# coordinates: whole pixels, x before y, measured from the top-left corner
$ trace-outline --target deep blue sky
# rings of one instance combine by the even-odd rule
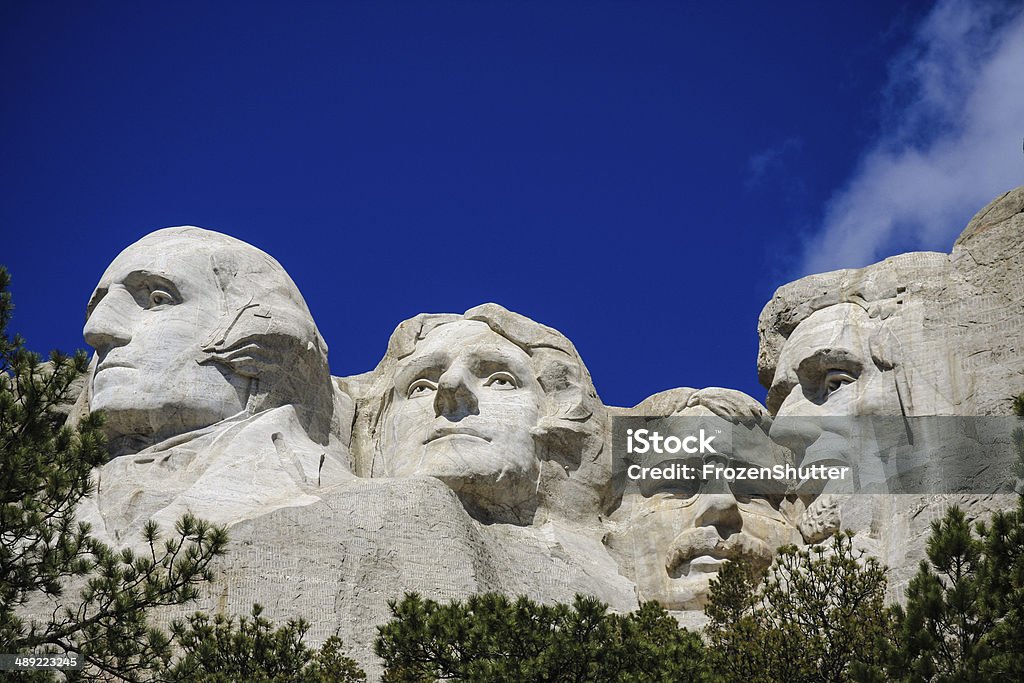
[[[9,2],[0,3],[0,261],[11,269],[16,310],[13,326],[35,350],[79,348],[86,301],[105,266],[123,248],[154,228],[188,223],[232,234],[274,255],[297,281],[329,345],[334,374],[357,374],[375,366],[395,325],[417,312],[457,312],[493,300],[565,332],[577,345],[605,402],[629,406],[658,390],[682,385],[735,387],[764,398],[756,379],[757,314],[777,286],[797,276],[803,240],[820,223],[827,200],[845,183],[884,123],[889,63],[931,8],[931,3],[708,3],[698,8],[675,2],[89,3]]]

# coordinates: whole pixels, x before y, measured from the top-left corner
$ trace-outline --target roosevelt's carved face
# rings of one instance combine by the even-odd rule
[[[630,532],[638,546],[635,552],[638,580],[644,600],[656,599],[671,610],[700,610],[705,606],[710,589],[710,581],[716,577],[726,561],[743,558],[759,568],[766,568],[781,545],[799,542],[800,537],[793,522],[780,507],[784,499],[748,495],[732,491],[723,483],[720,490],[714,492],[704,491],[688,497],[680,494],[662,493],[638,501],[632,520]]]
[[[436,326],[395,369],[392,403],[384,419],[380,443],[388,477],[433,476],[445,481],[468,502],[491,510],[517,507],[534,498],[539,468],[532,431],[541,416],[542,389],[536,379],[526,352],[479,321],[459,321]]]
[[[221,322],[223,295],[215,281],[209,255],[189,248],[190,240],[156,235],[141,240],[122,252],[106,270],[90,300],[84,332],[85,341],[96,350],[96,369],[92,384],[91,409],[106,411],[106,427],[111,438],[136,435],[150,439],[161,439],[207,426],[237,413],[244,409],[245,382],[212,364],[201,365],[201,348]]]
[[[645,498],[635,497],[628,532],[633,540],[638,585],[644,600],[657,600],[671,610],[700,610],[705,606],[711,583],[727,560],[745,559],[757,568],[767,568],[780,546],[801,541],[793,519],[792,503],[782,495],[766,495],[766,482],[740,479],[731,483],[713,478],[706,481],[666,481],[664,489]],[[772,444],[761,427],[748,421],[725,427],[731,434],[729,454],[695,457],[690,464],[700,473],[703,463],[729,465],[762,466],[771,464]],[[712,422],[724,419],[714,417],[711,410],[703,406],[694,406],[675,413],[682,416],[703,416]]]

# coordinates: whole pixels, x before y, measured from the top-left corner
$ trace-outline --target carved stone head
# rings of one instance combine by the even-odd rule
[[[761,313],[759,324],[760,343],[758,365],[761,383],[768,388],[767,408],[772,415],[894,415],[949,414],[959,398],[956,385],[958,374],[950,352],[948,290],[952,272],[948,255],[924,252],[897,256],[861,269],[836,271],[809,276],[780,287]]]
[[[594,510],[602,493],[596,489],[607,483],[607,468],[598,463],[604,426],[603,410],[587,371],[571,343],[562,334],[494,304],[484,304],[462,314],[420,315],[401,324],[392,336],[386,356],[376,370],[373,385],[360,413],[369,463],[363,464],[372,476],[404,477],[431,476],[445,481],[460,497],[469,512],[483,520],[530,523],[544,495],[563,485],[576,485],[588,499],[571,503]],[[603,483],[595,469],[605,474]]]
[[[294,282],[273,258],[251,245],[225,235],[191,226],[157,230],[125,249],[106,269],[89,302],[83,337],[96,351],[89,408],[107,413],[106,427],[115,451],[125,452],[210,425],[242,412],[250,414],[293,403],[311,438],[326,444],[333,408],[326,346]]]
[[[766,406],[775,418],[771,431],[772,439],[792,450],[799,465],[853,465],[854,479],[846,483],[829,482],[823,491],[836,493],[872,485],[882,486],[888,476],[878,454],[914,441],[904,417],[955,413],[964,404],[959,395],[969,392],[950,340],[951,311],[948,292],[952,271],[948,256],[935,253],[913,253],[894,257],[861,269],[830,272],[809,276],[780,288],[761,314],[759,368],[769,390]],[[880,417],[876,420],[849,418]]]
[[[882,321],[870,317],[865,307],[856,303],[840,303],[815,311],[793,330],[782,350],[769,393],[769,401],[776,415],[901,415],[905,412],[900,403],[899,387],[893,375],[885,376],[894,369],[895,361],[884,347]]]
[[[617,515],[621,520],[609,538],[613,552],[632,568],[642,600],[657,600],[670,610],[699,611],[705,606],[712,582],[727,560],[745,560],[757,568],[767,568],[779,546],[801,541],[795,522],[796,511],[792,497],[786,497],[784,484],[776,491],[767,490],[765,482],[711,480],[672,483],[663,490],[626,496]],[[785,462],[785,451],[776,447],[767,436],[771,421],[762,405],[741,392],[718,388],[698,389],[678,388],[655,394],[627,412],[632,415],[693,417],[720,423],[731,433],[731,449],[709,457],[705,462],[769,466]]]

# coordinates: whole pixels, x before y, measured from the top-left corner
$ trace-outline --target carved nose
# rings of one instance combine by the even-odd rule
[[[724,539],[742,530],[743,520],[735,497],[730,493],[712,493],[700,495],[695,523],[695,527],[714,527],[719,536]]]
[[[477,398],[471,388],[467,370],[459,365],[453,365],[439,378],[438,387],[434,401],[435,417],[445,417],[452,421],[457,421],[469,415],[479,414]]]
[[[779,415],[774,418],[768,436],[775,442],[787,448],[799,457],[819,438],[822,432],[821,424],[822,418],[813,416],[809,411],[805,411],[803,416],[793,416]],[[799,392],[801,388],[797,387],[794,391]]]
[[[128,344],[131,339],[131,326],[129,317],[126,311],[137,305],[127,292],[116,289],[112,289],[97,303],[86,322],[83,331],[84,340],[98,352],[102,353],[116,347]]]

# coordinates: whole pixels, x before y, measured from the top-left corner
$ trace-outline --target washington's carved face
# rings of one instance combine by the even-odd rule
[[[721,491],[699,493],[689,497],[680,494],[662,493],[638,501],[629,532],[639,546],[635,554],[638,578],[643,599],[657,599],[669,609],[700,610],[705,606],[711,583],[727,560],[744,558],[759,568],[766,568],[781,545],[800,542],[799,534],[794,524],[780,508],[781,499],[732,493],[723,483]]]
[[[381,445],[388,477],[433,476],[442,479],[460,495],[486,508],[513,508],[534,497],[539,468],[532,431],[541,416],[542,389],[536,379],[526,352],[479,321],[458,321],[438,326],[416,345],[415,351],[398,363],[395,373],[392,404],[384,418]]]
[[[209,256],[189,249],[189,241],[156,235],[144,238],[121,253],[104,273],[90,301],[84,331],[85,341],[96,350],[97,364],[92,386],[91,409],[106,411],[106,427],[113,438],[131,435],[160,439],[207,426],[241,411],[244,407],[245,383],[212,364],[201,365],[201,348],[217,328],[221,318],[223,295],[214,279]]]

